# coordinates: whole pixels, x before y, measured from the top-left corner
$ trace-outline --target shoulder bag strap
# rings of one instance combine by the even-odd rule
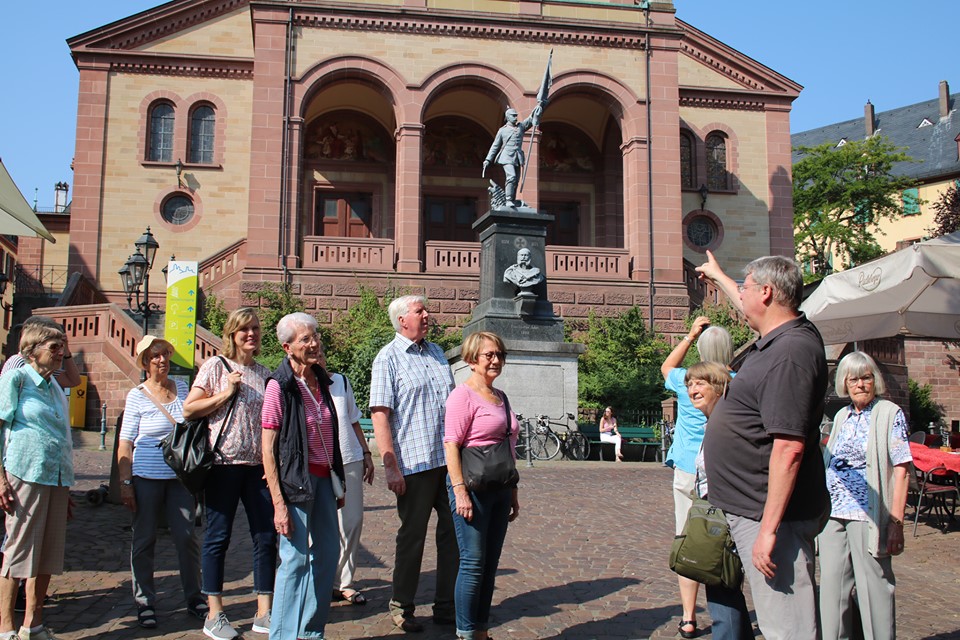
[[[306,389],[308,395],[312,400],[317,412],[317,421],[318,423],[317,430],[320,441],[328,460],[331,470],[333,470],[334,464],[334,460],[327,446],[323,435],[322,426],[322,413],[320,404],[311,391],[310,392],[309,386],[298,377],[295,377],[299,391],[301,387]]]
[[[174,426],[178,423],[167,410],[148,392],[143,384],[137,385],[137,387],[145,397],[149,399],[157,408]]]
[[[239,393],[239,389],[237,389],[231,398],[230,407],[222,425],[219,431],[213,447],[213,451],[215,454],[219,453],[219,447],[222,437],[232,418],[233,412]],[[217,355],[223,365],[229,373],[232,373],[233,371],[229,364],[227,359],[221,355]]]
[[[510,405],[507,396],[504,392],[498,390],[501,395],[504,405],[506,416],[506,437],[508,441],[512,432],[512,423]]]

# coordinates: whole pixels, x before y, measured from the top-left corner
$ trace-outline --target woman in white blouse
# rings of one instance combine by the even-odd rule
[[[172,420],[182,421],[182,407],[188,391],[186,383],[169,379],[170,361],[174,349],[169,342],[147,334],[137,345],[136,355],[138,363],[147,373],[147,380],[128,393],[122,422],[118,452],[118,463],[122,502],[133,514],[133,538],[131,549],[132,587],[138,610],[138,624],[144,628],[157,628],[156,591],[154,580],[154,556],[159,521],[164,513],[178,554],[181,585],[189,613],[198,618],[206,618],[208,607],[201,593],[200,572],[200,547],[195,523],[196,501],[166,464],[157,445],[174,427]]]

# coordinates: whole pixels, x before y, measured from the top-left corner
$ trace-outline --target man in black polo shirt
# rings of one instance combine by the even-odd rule
[[[777,256],[758,258],[745,267],[745,281],[739,286],[725,274],[709,251],[707,263],[697,268],[702,278],[714,282],[744,314],[749,325],[761,336],[742,363],[728,390],[711,414],[703,443],[710,502],[726,512],[733,536],[744,563],[762,633],[767,640],[818,638],[814,569],[814,540],[830,510],[819,443],[819,427],[823,414],[828,375],[823,343],[817,330],[799,310],[803,282],[795,261]]]

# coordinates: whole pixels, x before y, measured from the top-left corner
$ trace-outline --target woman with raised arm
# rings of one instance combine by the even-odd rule
[[[733,358],[733,342],[728,332],[720,327],[708,327],[709,319],[704,315],[694,320],[688,334],[681,339],[662,364],[661,371],[665,381],[665,388],[677,394],[677,418],[674,430],[673,442],[667,454],[665,464],[674,468],[673,491],[675,507],[675,535],[680,535],[692,502],[690,495],[694,488],[695,470],[695,459],[702,443],[706,418],[704,414],[693,406],[687,393],[685,382],[687,370],[681,366],[691,345],[696,341],[701,361],[713,361],[728,367]],[[688,639],[698,636],[696,616],[696,603],[699,583],[683,576],[678,576],[683,614],[677,628],[681,637]]]
[[[183,412],[186,419],[209,416],[209,445],[216,455],[204,492],[207,527],[202,549],[203,592],[208,598],[209,611],[203,626],[203,633],[210,638],[228,640],[239,635],[226,616],[223,606],[224,569],[238,504],[243,502],[253,546],[253,588],[258,606],[251,629],[254,633],[269,634],[277,552],[277,540],[273,520],[273,507],[264,475],[261,438],[261,417],[265,384],[271,372],[254,359],[261,349],[261,328],[258,316],[253,308],[241,308],[229,313],[223,328],[223,357],[208,358],[201,367],[185,402]]]

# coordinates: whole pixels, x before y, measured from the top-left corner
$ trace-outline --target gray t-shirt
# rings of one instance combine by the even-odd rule
[[[806,444],[795,487],[784,515],[784,520],[803,520],[823,517],[830,507],[819,440],[828,376],[823,342],[816,328],[803,315],[774,329],[757,342],[712,413],[706,431],[703,445],[711,503],[730,513],[757,520],[761,519],[767,495],[770,456],[775,435],[804,437]]]

